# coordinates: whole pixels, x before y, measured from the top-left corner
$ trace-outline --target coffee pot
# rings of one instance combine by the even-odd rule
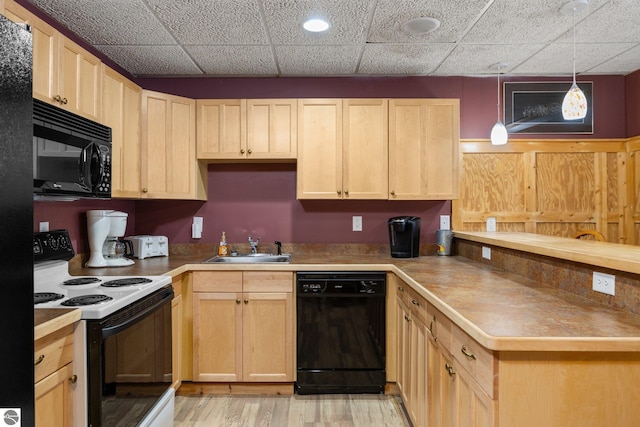
[[[134,264],[134,261],[126,256],[132,256],[133,250],[132,244],[129,240],[127,245],[127,240],[120,240],[125,234],[128,214],[124,212],[112,210],[89,210],[87,213],[87,222],[90,252],[90,257],[86,264],[87,267],[109,267],[128,266]]]

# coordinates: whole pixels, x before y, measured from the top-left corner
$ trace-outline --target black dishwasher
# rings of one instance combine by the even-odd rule
[[[305,272],[297,273],[297,378],[295,390],[299,394],[370,393],[383,393],[386,382],[385,359],[385,318],[386,273],[382,272]]]

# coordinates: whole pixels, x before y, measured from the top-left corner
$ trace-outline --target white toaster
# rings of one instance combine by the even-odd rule
[[[140,236],[134,236],[126,237],[126,240],[130,240],[132,244],[134,258],[143,259],[150,257],[163,256],[168,256],[168,238],[164,236],[138,235]]]

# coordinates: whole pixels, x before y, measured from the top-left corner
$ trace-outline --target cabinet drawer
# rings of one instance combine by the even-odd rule
[[[72,361],[73,355],[73,325],[70,325],[40,339],[35,342],[34,365],[35,382],[39,381]]]
[[[425,323],[429,340],[433,342],[438,348],[446,354],[451,354],[452,344],[452,323],[446,316],[430,304],[427,304],[427,316]]]
[[[243,275],[242,271],[225,271],[207,272],[197,271],[193,273],[193,292],[242,292],[242,285]]]
[[[293,292],[293,272],[271,271],[245,271],[243,274],[243,279],[244,283],[243,288],[243,292]]]
[[[494,357],[493,352],[483,347],[469,336],[457,326],[453,324],[452,333],[452,342],[453,356],[460,364],[466,370],[470,373],[472,377],[485,391],[492,399],[495,393],[497,378],[497,363]]]

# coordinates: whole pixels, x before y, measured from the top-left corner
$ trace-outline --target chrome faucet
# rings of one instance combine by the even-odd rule
[[[254,254],[258,252],[257,249],[259,243],[260,237],[258,237],[256,241],[253,240],[251,236],[249,236],[248,239],[250,245],[251,251],[251,253],[255,253]]]

